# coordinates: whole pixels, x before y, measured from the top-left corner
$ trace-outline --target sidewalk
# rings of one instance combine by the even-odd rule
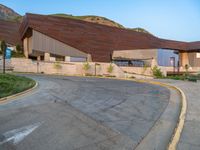
[[[177,150],[199,150],[200,148],[200,82],[194,83],[193,82],[170,80],[158,80],[161,82],[167,83],[178,87],[183,90],[187,98],[188,106],[185,123],[183,130],[178,146]]]

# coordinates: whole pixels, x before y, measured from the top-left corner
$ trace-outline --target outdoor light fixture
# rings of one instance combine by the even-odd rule
[[[170,62],[173,67],[173,73],[175,76],[175,57],[170,57]]]

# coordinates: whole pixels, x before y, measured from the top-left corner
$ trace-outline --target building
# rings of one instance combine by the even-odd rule
[[[133,31],[128,29],[124,29],[102,25],[79,20],[46,15],[26,14],[21,24],[2,21],[0,21],[0,27],[4,29],[0,31],[0,39],[5,39],[7,43],[14,44],[21,43],[23,46],[25,57],[37,60],[52,61],[82,61],[105,62],[113,61],[119,65],[123,65],[144,66],[144,64],[151,65],[165,66],[166,67],[174,65],[184,67],[186,64],[192,67],[200,67],[200,42],[184,42],[161,39],[150,34]]]

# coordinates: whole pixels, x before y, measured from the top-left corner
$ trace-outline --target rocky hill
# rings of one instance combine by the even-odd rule
[[[65,14],[51,14],[54,16],[64,17],[67,18],[78,19],[90,22],[97,23],[110,26],[121,28],[125,28],[125,27],[118,23],[107,18],[99,16],[94,16],[90,15],[84,16],[76,16]],[[8,8],[8,7],[1,4],[0,5],[0,19],[2,19],[7,20],[20,22],[21,21],[23,16],[21,16],[16,12],[10,8]],[[132,29],[128,28],[131,30],[135,30],[134,31],[146,33],[151,34],[148,31],[142,28],[130,28]]]
[[[12,9],[5,6],[1,4],[0,5],[0,19],[9,20],[19,21],[18,20],[18,18],[22,17],[21,16],[13,10]]]

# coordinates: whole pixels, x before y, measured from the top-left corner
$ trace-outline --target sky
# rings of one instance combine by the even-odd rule
[[[139,27],[143,28],[147,30],[156,36],[162,38],[175,40],[182,41],[200,41],[200,0],[0,0],[0,4],[5,5],[13,9],[20,14],[23,15],[27,12],[31,13],[44,14],[48,14],[63,13],[75,15],[94,15],[106,17],[119,23],[126,27],[131,28]]]

